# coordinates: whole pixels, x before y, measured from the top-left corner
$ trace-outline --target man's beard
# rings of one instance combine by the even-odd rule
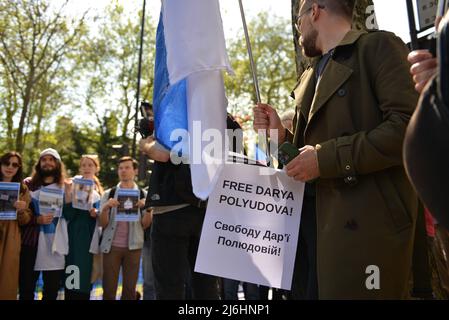
[[[318,32],[316,29],[312,29],[312,30],[308,36],[302,35],[303,40],[302,42],[303,54],[307,57],[311,58],[315,57],[323,55],[322,54],[322,52],[318,49],[316,47],[316,41],[318,36]]]
[[[51,177],[55,177],[57,175],[58,171],[58,169],[57,168],[47,169],[41,168],[41,174],[43,178]]]

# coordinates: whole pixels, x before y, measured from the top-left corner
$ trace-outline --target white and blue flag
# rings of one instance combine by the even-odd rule
[[[217,180],[226,156],[224,140],[226,125],[226,113],[227,103],[222,72],[225,70],[233,74],[226,49],[222,22],[218,0],[162,0],[162,6],[156,41],[156,55],[154,97],[153,105],[155,117],[155,136],[157,141],[168,150],[172,151],[176,150],[189,160],[191,170],[193,191],[198,198],[207,199]],[[214,138],[219,139],[221,152],[205,152]],[[190,140],[180,134],[178,128],[189,134]],[[210,128],[221,134],[211,136]]]

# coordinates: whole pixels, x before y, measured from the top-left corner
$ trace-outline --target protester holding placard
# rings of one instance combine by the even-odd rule
[[[100,169],[99,157],[95,155],[82,155],[80,162],[80,176],[76,176],[71,182],[66,183],[65,193],[66,201],[64,208],[64,217],[68,220],[69,252],[66,258],[66,266],[74,266],[78,267],[80,276],[80,288],[67,287],[71,281],[65,281],[65,300],[89,300],[92,287],[92,274],[94,258],[94,253],[98,254],[99,239],[98,234],[97,214],[99,209],[101,196],[103,192],[103,188],[100,181],[96,176]],[[66,279],[70,277],[70,273],[66,273]]]
[[[37,281],[42,271],[44,281],[43,300],[56,300],[65,266],[65,255],[68,251],[67,234],[67,227],[66,220],[61,216],[62,210],[64,189],[65,169],[60,156],[56,150],[50,148],[41,152],[38,162],[34,167],[33,177],[25,179],[24,183],[31,189],[31,207],[33,215],[30,221],[23,229],[20,263],[19,294],[21,300],[33,300]]]
[[[138,187],[134,180],[137,174],[138,165],[137,161],[130,157],[124,157],[119,160],[118,169],[118,173],[120,181],[117,186],[106,191],[102,197],[100,208],[100,224],[103,229],[102,241],[100,247],[103,254],[103,300],[115,300],[120,270],[122,267],[123,285],[121,300],[136,300],[136,287],[140,265],[140,260],[144,239],[144,230],[151,224],[151,212],[141,212],[140,208],[144,207],[145,203],[145,192]],[[140,194],[140,199],[138,202],[139,221],[117,221],[116,216],[117,216],[118,208],[121,204],[118,200],[119,195],[124,191],[129,191],[134,190]]]
[[[29,206],[31,200],[29,192],[27,187],[21,183],[22,177],[22,159],[21,155],[15,152],[8,152],[0,158],[1,167],[0,174],[0,183],[6,183],[10,184],[15,183],[19,184],[19,197],[12,205],[16,211],[16,219],[12,220],[0,220],[0,300],[16,300],[18,291],[19,279],[19,265],[21,242],[21,238],[19,226],[26,224],[31,218],[31,213]],[[4,199],[5,203],[9,199]]]
[[[294,122],[294,135],[282,125],[274,107],[260,103],[255,109],[255,130],[278,129],[279,142],[290,141],[299,154],[286,167],[286,173],[296,180],[307,182],[301,219],[300,236],[292,298],[318,299],[403,299],[408,297],[415,229],[418,212],[418,199],[406,176],[402,162],[402,148],[405,130],[418,100],[409,75],[408,49],[398,37],[388,32],[365,32],[351,29],[355,1],[301,0],[296,26],[300,34],[300,41],[304,54],[311,59],[294,92],[297,107]]]

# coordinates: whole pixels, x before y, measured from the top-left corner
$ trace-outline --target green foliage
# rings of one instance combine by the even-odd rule
[[[1,23],[0,34],[0,103],[4,108],[5,112],[1,114],[2,130],[6,137],[6,144],[9,149],[15,149],[20,152],[24,151],[24,145],[29,144],[27,138],[31,137],[30,132],[32,127],[38,127],[34,141],[39,139],[39,128],[44,117],[49,117],[58,108],[59,104],[49,103],[51,99],[58,99],[60,104],[66,93],[65,82],[73,71],[74,65],[71,57],[77,50],[77,44],[79,40],[85,33],[84,16],[76,19],[69,19],[66,14],[66,1],[57,9],[52,8],[48,0],[37,0],[33,1],[23,0],[12,1],[6,0],[0,0],[0,19]]]
[[[107,111],[111,111],[119,115],[118,120],[120,135],[124,140],[132,136],[133,121],[135,113],[138,69],[138,55],[140,43],[140,20],[141,12],[136,9],[133,15],[125,11],[123,7],[117,3],[113,3],[106,8],[103,17],[98,17],[96,27],[82,43],[85,54],[79,58],[83,69],[82,78],[77,82],[78,92],[83,93],[77,96],[78,103],[83,109],[95,114],[101,124],[101,115]],[[155,31],[154,24],[147,21],[145,27],[142,65],[141,88],[140,100],[152,100],[154,48]]]
[[[85,17],[69,19],[66,10],[68,0],[58,7],[47,0],[19,1],[0,0],[0,79],[0,105],[4,111],[0,116],[0,146],[2,150],[18,150],[25,155],[25,172],[29,174],[40,150],[49,147],[54,147],[59,151],[70,174],[77,174],[80,155],[87,153],[101,154],[102,166],[101,176],[110,183],[116,183],[115,161],[117,157],[128,153],[128,146],[132,132],[136,91],[138,52],[140,41],[140,14],[138,4],[135,11],[127,11],[115,1],[102,13],[86,23]],[[141,90],[141,99],[152,100],[154,48],[155,29],[147,20],[145,32]],[[113,145],[122,145],[122,149],[112,149]]]
[[[3,111],[0,115],[0,150],[17,150],[23,153],[25,161],[25,173],[29,175],[41,149],[52,147],[59,151],[70,175],[78,174],[80,155],[88,153],[99,154],[101,162],[100,178],[106,187],[113,186],[118,180],[116,168],[117,158],[130,154],[134,123],[141,21],[141,3],[136,3],[132,9],[121,6],[118,1],[113,1],[102,13],[81,15],[72,19],[67,11],[67,4],[76,0],[0,0],[0,106]],[[291,32],[288,21],[262,13],[254,20],[249,22],[249,30],[258,71],[262,100],[275,106],[281,111],[293,106],[288,95],[295,83],[294,49],[291,45]],[[229,53],[236,76],[225,78],[226,89],[230,102],[230,110],[248,129],[255,99],[244,36],[242,31],[238,37],[229,42]],[[147,18],[145,27],[140,100],[152,101],[156,23]]]
[[[129,141],[123,141],[123,138],[118,135],[118,118],[112,113],[103,117],[102,122],[103,126],[100,128],[100,134],[98,138],[97,152],[100,156],[101,162],[101,169],[99,177],[105,187],[111,187],[118,182],[117,171],[117,162],[120,157],[130,154],[129,153],[128,145]]]
[[[278,17],[274,17],[267,12],[262,12],[253,20],[249,22],[248,29],[252,44],[252,49],[256,67],[262,102],[273,105],[281,112],[292,107],[290,93],[296,83],[295,60],[295,53],[291,41],[291,30],[289,30],[289,21]],[[243,30],[237,38],[230,42],[228,50],[232,66],[235,72],[235,77],[225,77],[225,85],[229,100],[230,112],[241,119],[245,128],[250,128],[250,117],[246,116],[252,113],[252,108],[255,103],[256,99],[252,75]]]

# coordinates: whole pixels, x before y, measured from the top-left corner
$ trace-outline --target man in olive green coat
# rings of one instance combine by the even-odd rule
[[[392,34],[385,32],[368,33],[350,30],[354,0],[302,0],[298,16],[297,26],[301,34],[300,41],[305,55],[312,58],[311,64],[302,75],[294,93],[296,102],[295,131],[293,135],[283,127],[274,108],[265,104],[260,104],[254,108],[254,129],[278,129],[279,143],[288,140],[300,149],[300,154],[286,166],[287,174],[297,180],[307,182],[303,208],[293,288],[294,298],[347,299],[402,299],[408,297],[414,235],[418,202],[402,166],[402,147],[405,130],[418,99],[411,80],[407,58],[408,50],[401,40]]]

